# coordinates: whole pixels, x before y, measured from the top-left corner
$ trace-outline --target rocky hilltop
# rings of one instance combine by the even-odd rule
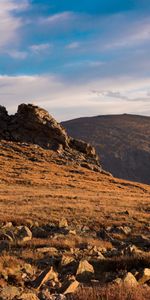
[[[135,115],[122,114],[124,115],[114,115],[90,117],[81,118],[68,121],[62,123],[66,129],[69,134],[75,138],[82,139],[94,146],[101,160],[101,163],[104,169],[112,173],[116,177],[139,182],[150,184],[150,117],[147,117]]]
[[[5,107],[0,106],[0,139],[11,141],[29,143],[36,144],[45,149],[53,150],[58,152],[66,158],[66,160],[71,161],[75,160],[76,163],[90,169],[97,171],[103,171],[99,163],[99,159],[96,153],[94,148],[88,143],[82,142],[84,141],[74,139],[67,135],[66,131],[47,111],[31,104],[20,104],[17,113],[14,115],[9,116]]]
[[[150,228],[149,224],[150,202],[150,186],[126,181],[109,176],[104,172],[94,172],[95,167],[101,170],[94,149],[89,145],[78,140],[74,140],[67,135],[65,130],[45,111],[32,105],[20,105],[15,116],[8,116],[6,109],[1,107],[0,125],[1,130],[0,149],[0,300],[95,300],[99,299],[118,300],[150,300]]]

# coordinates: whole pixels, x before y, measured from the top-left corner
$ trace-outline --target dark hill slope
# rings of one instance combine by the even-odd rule
[[[122,178],[141,182],[145,183],[150,184],[150,117],[148,117],[133,115],[124,114],[122,115],[112,115],[104,116],[88,117],[76,119],[64,122],[61,124],[68,130],[68,134],[76,138],[82,139],[91,143],[96,149],[101,159],[102,165],[105,169],[111,172],[114,176]]]

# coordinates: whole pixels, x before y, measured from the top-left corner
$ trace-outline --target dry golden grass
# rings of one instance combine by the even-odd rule
[[[139,286],[135,288],[128,288],[127,290],[126,286],[119,287],[115,285],[111,285],[107,287],[85,287],[80,288],[78,292],[74,295],[68,296],[68,300],[149,300],[149,287],[143,287]]]
[[[54,247],[62,253],[71,253],[70,248],[79,248],[81,244],[96,246],[101,248],[112,249],[112,243],[89,236],[78,236],[78,229],[86,225],[93,231],[99,231],[100,227],[112,225],[129,225],[132,230],[132,234],[149,233],[150,209],[150,187],[145,185],[121,180],[85,169],[78,166],[75,163],[67,162],[55,152],[43,150],[39,147],[31,145],[22,145],[15,143],[1,141],[0,146],[0,225],[10,220],[15,225],[26,224],[31,226],[38,222],[41,226],[47,224],[55,223],[57,226],[59,221],[62,217],[66,217],[70,226],[77,231],[77,235],[69,234],[56,237],[38,238],[33,237],[32,240],[24,244],[11,243],[9,254],[3,254],[0,259],[0,271],[8,266],[13,268],[15,264],[21,268],[24,263],[31,263],[37,272],[45,268],[50,261],[50,255],[38,252],[36,248],[45,247]],[[144,256],[131,258],[124,257],[107,259],[98,263],[93,260],[92,262],[95,269],[95,274],[97,274],[96,270],[101,268],[101,277],[105,271],[125,270],[129,271],[136,265],[141,268],[150,266],[150,258],[147,252]],[[147,295],[141,288],[126,295],[124,290],[118,290],[118,294],[115,294],[116,291],[111,289],[91,289],[85,290],[80,290],[74,299],[84,300],[89,299],[99,299],[116,300],[127,299],[144,300]],[[125,236],[120,234],[113,234],[116,239],[124,240]]]
[[[26,223],[29,218],[32,221],[37,221],[41,224],[53,222],[57,223],[61,217],[66,217],[70,225],[86,225],[96,229],[103,225],[121,224],[128,224],[138,232],[148,225],[149,221],[149,209],[150,187],[142,184],[125,181],[90,171],[68,162],[69,165],[64,165],[64,160],[55,153],[51,151],[47,151],[35,146],[22,146],[16,143],[5,142],[1,142],[0,155],[0,222],[13,221],[15,224]]]

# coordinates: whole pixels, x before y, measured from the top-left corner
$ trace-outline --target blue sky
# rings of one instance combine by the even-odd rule
[[[23,102],[36,104],[45,108],[59,120],[63,120],[81,116],[122,113],[129,113],[150,115],[150,2],[146,0],[77,0],[0,0],[0,104],[5,105],[10,113],[15,112],[19,103]]]

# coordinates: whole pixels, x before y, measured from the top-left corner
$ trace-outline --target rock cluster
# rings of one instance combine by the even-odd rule
[[[9,116],[4,106],[0,106],[0,139],[18,142],[23,142],[27,143],[36,144],[43,148],[52,150],[56,151],[61,155],[65,155],[67,158],[78,161],[84,167],[97,171],[101,171],[102,169],[99,163],[99,160],[94,148],[91,145],[80,140],[77,140],[68,136],[64,128],[45,110],[31,104],[20,104],[17,113],[14,115]]]
[[[68,223],[65,217],[56,224],[50,224],[40,225],[36,222],[30,223],[30,225],[15,226],[10,222],[0,227],[1,236],[0,237],[0,251],[3,258],[0,262],[0,299],[5,300],[56,300],[60,299],[65,300],[70,299],[68,296],[78,292],[81,287],[105,285],[109,285],[116,286],[117,289],[124,287],[127,289],[143,286],[149,290],[150,280],[150,268],[148,256],[149,252],[149,246],[142,248],[140,245],[140,257],[138,248],[128,240],[129,235],[132,240],[132,233],[126,233],[123,244],[118,237],[118,242],[116,247],[116,241],[113,237],[115,227],[102,229],[107,233],[100,239],[102,246],[108,239],[112,239],[112,245],[99,247],[90,243],[92,235],[94,238],[94,231],[88,228],[89,243],[79,244],[78,247],[63,247],[63,240],[67,238],[71,240],[71,231],[76,231],[76,237],[85,237],[85,227],[72,228]],[[27,263],[26,260],[20,260],[20,251],[27,249],[31,251],[32,240],[33,240],[35,261],[33,256],[31,260],[31,252]],[[40,241],[42,235],[38,239],[38,231],[43,232],[43,238],[56,244],[56,247],[38,245],[34,244],[34,239]],[[2,246],[3,242],[7,243],[7,247]],[[95,236],[94,241],[96,245],[97,240]],[[120,229],[116,227],[116,233]],[[134,253],[131,251],[134,246]],[[14,262],[14,254],[16,257]]]

